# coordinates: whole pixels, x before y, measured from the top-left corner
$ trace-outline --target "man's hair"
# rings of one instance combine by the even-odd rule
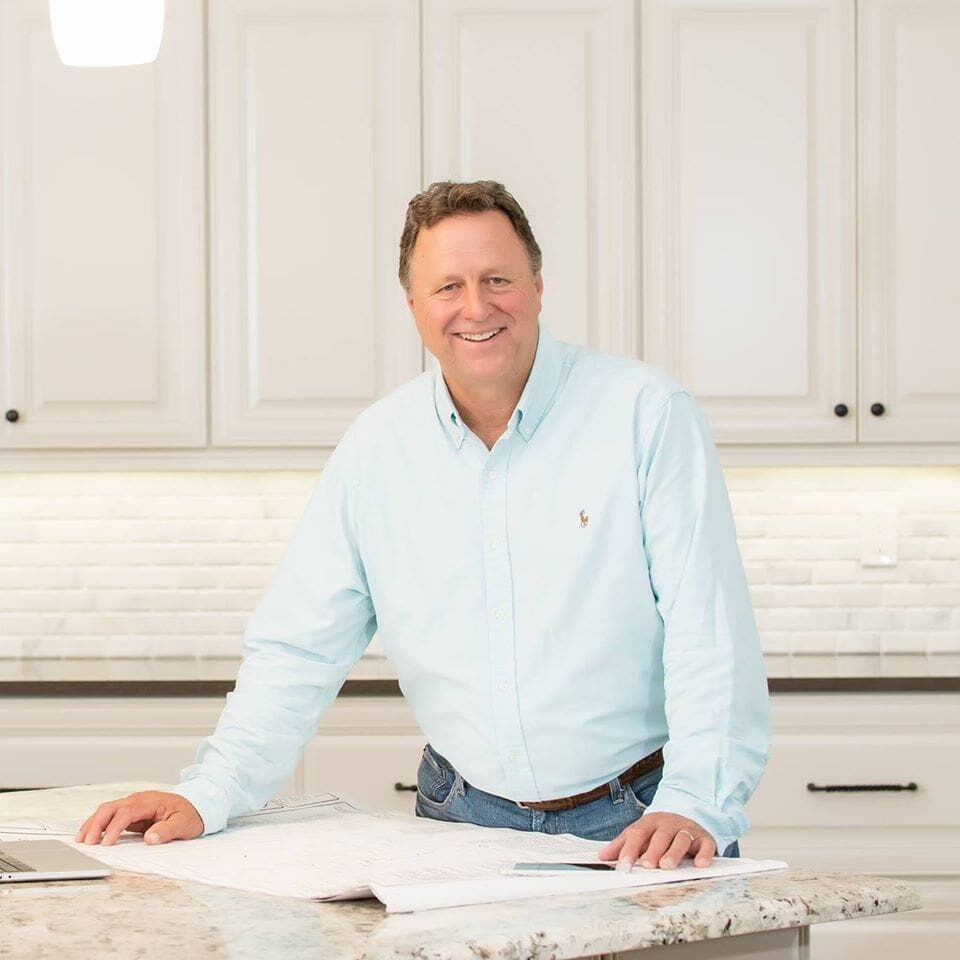
[[[483,180],[472,182],[438,181],[413,198],[408,205],[405,222],[400,242],[399,277],[404,289],[410,290],[410,260],[421,228],[430,228],[442,220],[453,216],[499,210],[508,217],[517,235],[526,249],[532,273],[535,277],[542,268],[542,254],[523,209],[502,184],[495,181]]]

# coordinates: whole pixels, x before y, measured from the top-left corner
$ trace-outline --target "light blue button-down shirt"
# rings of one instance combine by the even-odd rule
[[[198,808],[208,833],[222,828],[227,818],[262,806],[289,776],[303,746],[375,632],[395,667],[401,688],[429,742],[475,787],[519,802],[569,797],[609,780],[655,749],[664,745],[664,775],[651,809],[689,816],[711,833],[721,851],[746,830],[744,806],[763,772],[769,743],[768,701],[761,651],[723,478],[704,417],[688,393],[655,367],[559,343],[541,326],[535,363],[507,429],[490,450],[462,423],[441,375],[427,372],[367,409],[344,436],[325,468],[285,554],[245,633],[246,656],[215,733],[202,744],[178,791]]]

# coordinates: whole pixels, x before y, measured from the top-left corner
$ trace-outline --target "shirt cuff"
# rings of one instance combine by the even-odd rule
[[[671,813],[686,817],[700,825],[714,840],[716,847],[716,856],[722,856],[728,847],[739,839],[746,830],[748,823],[744,814],[733,816],[684,791],[668,787],[661,784],[657,791],[653,800],[644,812],[644,816],[653,813]]]
[[[231,804],[224,791],[210,781],[199,778],[193,778],[178,785],[171,792],[183,797],[195,807],[203,823],[203,835],[217,833],[226,826]]]

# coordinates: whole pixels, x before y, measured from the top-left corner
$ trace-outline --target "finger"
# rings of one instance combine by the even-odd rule
[[[93,837],[98,841],[106,825],[112,818],[121,801],[117,800],[100,804],[91,816],[84,822],[75,838],[76,842],[94,842]]]
[[[624,830],[605,847],[597,853],[600,860],[609,861],[616,860],[625,841],[627,834],[627,830]]]
[[[673,840],[666,852],[659,860],[659,867],[663,869],[675,869],[690,849],[694,842],[692,834],[684,828],[680,828],[675,835]]]
[[[159,844],[181,839],[193,839],[202,832],[202,824],[197,823],[198,818],[191,812],[183,811],[174,811],[166,819],[156,822],[145,834],[144,839],[147,844]]]
[[[704,867],[709,866],[716,853],[716,846],[712,837],[708,834],[703,834],[698,840],[694,846],[695,854],[694,866],[699,867]]]
[[[643,852],[641,859],[641,866],[650,869],[656,868],[675,837],[675,829],[661,825],[652,836],[648,845]]]
[[[627,870],[632,869],[641,853],[646,847],[654,829],[648,825],[638,822],[627,829],[624,833],[624,842],[617,857],[617,869]]]
[[[640,821],[634,821],[598,853],[598,859],[606,861],[617,860],[626,842],[640,827]]]
[[[116,812],[104,831],[102,841],[104,845],[113,845],[121,834],[130,824],[145,820],[152,822],[165,816],[164,807],[148,796],[138,797],[130,803],[122,804]]]

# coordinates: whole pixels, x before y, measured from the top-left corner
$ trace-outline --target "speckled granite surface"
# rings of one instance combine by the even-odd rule
[[[919,902],[908,886],[888,879],[819,873],[800,869],[622,892],[556,897],[387,917],[378,901],[326,904],[289,900],[149,876],[118,874],[104,880],[0,886],[0,957],[27,960],[51,957],[204,957],[213,960],[284,960],[307,957],[399,960],[569,958],[744,934],[913,909]],[[0,822],[30,815],[70,818],[86,815],[97,802],[140,788],[144,784],[116,784],[0,796]]]

